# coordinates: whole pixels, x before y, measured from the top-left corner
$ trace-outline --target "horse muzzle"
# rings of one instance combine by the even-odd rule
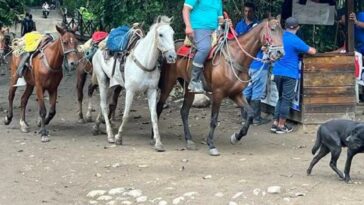
[[[164,53],[164,56],[167,62],[167,63],[171,64],[176,62],[177,56],[177,55],[174,49],[169,51],[168,51]]]
[[[279,59],[285,55],[284,48],[281,46],[273,46],[275,47],[270,47],[268,50],[268,54],[270,61],[274,61],[273,62]]]
[[[75,70],[78,64],[78,62],[76,61],[69,61],[67,65],[69,71],[71,71]]]

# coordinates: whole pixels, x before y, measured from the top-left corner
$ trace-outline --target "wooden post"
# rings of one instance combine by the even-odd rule
[[[354,0],[346,0],[346,10],[345,19],[347,23],[346,24],[347,33],[346,34],[347,43],[346,44],[346,48],[347,52],[354,52],[355,47],[354,30],[354,22],[349,20],[349,17],[350,13],[354,12]]]

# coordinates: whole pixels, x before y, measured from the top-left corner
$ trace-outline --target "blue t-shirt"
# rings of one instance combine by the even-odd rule
[[[310,47],[296,35],[290,32],[286,31],[283,34],[283,45],[284,47],[285,55],[274,63],[273,69],[273,73],[274,75],[290,77],[291,78],[298,79],[299,75],[299,56],[297,56],[301,53],[307,53]]]
[[[220,0],[185,0],[185,1],[184,5],[189,7],[192,9],[190,14],[190,18],[192,29],[209,29],[214,30],[218,28],[218,19],[219,17],[223,18],[222,11],[222,1]]]
[[[255,60],[254,59],[250,65],[250,69],[252,70],[256,70],[260,69],[263,65],[263,62]],[[258,58],[262,59],[263,57],[263,52],[261,49],[257,54],[256,58]],[[268,63],[265,63],[263,69],[268,69]]]
[[[252,23],[248,25],[244,20],[245,19],[240,20],[236,25],[235,30],[238,36],[243,35],[249,31],[253,26],[254,24],[258,23],[258,20],[254,19]]]
[[[359,50],[363,50],[364,46],[364,28],[361,28],[357,26],[355,26],[355,40],[356,48]],[[364,12],[359,12],[357,15],[357,20],[361,22],[364,22]]]

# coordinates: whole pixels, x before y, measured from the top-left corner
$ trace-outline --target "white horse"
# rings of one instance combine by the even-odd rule
[[[105,121],[108,143],[122,144],[122,133],[125,125],[128,119],[133,98],[136,92],[142,92],[146,91],[153,129],[155,143],[154,148],[158,151],[165,151],[161,141],[158,126],[158,119],[156,111],[156,107],[158,83],[160,78],[160,70],[156,66],[159,57],[161,53],[168,63],[174,63],[176,59],[176,54],[173,36],[174,32],[170,25],[171,19],[165,16],[157,17],[157,22],[151,26],[150,30],[146,36],[140,40],[127,58],[125,64],[124,74],[125,78],[125,83],[123,80],[123,74],[120,69],[120,63],[116,64],[115,72],[112,77],[112,71],[114,59],[105,60],[101,50],[97,51],[92,59],[93,65],[93,71],[97,78],[99,84],[101,112]],[[108,114],[107,93],[110,84],[113,85],[118,84],[126,89],[125,105],[122,124],[119,126],[118,134],[114,137]],[[94,128],[97,132],[100,124],[100,114]]]

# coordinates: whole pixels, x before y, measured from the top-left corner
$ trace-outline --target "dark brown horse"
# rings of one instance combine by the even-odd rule
[[[265,20],[255,27],[245,35],[228,42],[224,49],[226,55],[217,55],[213,61],[209,60],[205,63],[204,70],[204,79],[205,89],[212,93],[212,107],[210,125],[210,131],[207,140],[207,144],[209,148],[210,154],[214,156],[220,155],[214,144],[213,138],[215,129],[217,125],[220,106],[223,99],[228,97],[236,103],[241,108],[245,107],[248,113],[248,119],[238,133],[234,133],[231,137],[231,142],[235,143],[247,134],[251,122],[253,117],[253,110],[242,95],[242,91],[249,81],[248,70],[250,64],[252,60],[262,46],[266,47],[270,60],[278,59],[284,52],[282,45],[282,30],[278,20],[274,19]],[[191,66],[191,61],[184,57],[180,57],[175,64],[163,64],[160,82],[161,95],[157,107],[158,116],[160,116],[165,102],[177,80],[181,82],[188,82],[190,78],[189,75],[189,69]],[[187,145],[187,149],[196,149],[196,146],[192,139],[188,123],[189,112],[194,98],[194,94],[187,91],[186,86],[189,83],[184,83],[185,94],[183,105],[180,111],[183,123],[185,138]],[[181,45],[176,45],[177,50]]]
[[[42,142],[47,142],[49,141],[47,129],[45,127],[52,119],[55,116],[56,112],[57,90],[63,76],[62,66],[65,60],[65,68],[74,69],[78,61],[77,52],[77,46],[78,42],[74,34],[56,26],[56,28],[60,35],[58,39],[47,44],[42,51],[32,58],[31,63],[31,69],[26,69],[24,76],[27,83],[26,88],[21,98],[21,117],[20,121],[21,131],[28,132],[29,128],[25,118],[25,112],[28,100],[35,86],[39,109],[40,121],[37,125],[41,127],[40,132]],[[5,118],[4,122],[7,126],[12,121],[13,115],[13,102],[16,90],[16,87],[12,86],[17,82],[18,77],[16,73],[17,66],[19,62],[19,57],[13,55],[11,61],[11,78],[9,88],[9,93],[8,97],[9,105],[7,116]],[[48,91],[49,96],[50,108],[48,114],[45,106],[44,97],[45,91]]]

